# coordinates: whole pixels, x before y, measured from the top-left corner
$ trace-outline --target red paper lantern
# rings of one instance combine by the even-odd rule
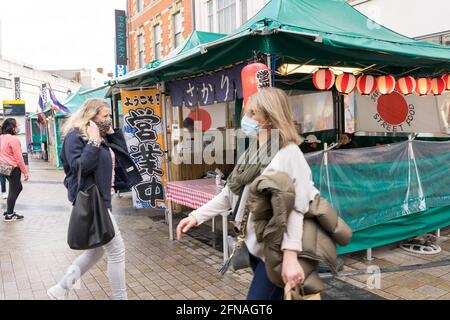
[[[244,67],[241,72],[242,85],[244,104],[244,110],[247,103],[249,97],[258,92],[262,88],[266,87],[270,87],[270,76],[269,71],[267,66],[261,63],[253,63]]]
[[[383,76],[379,76],[377,79],[377,90],[382,94],[389,94],[393,92],[395,88],[396,82],[395,78],[391,75],[385,75]]]
[[[356,84],[356,78],[353,74],[349,73],[345,73],[338,75],[336,78],[335,84],[337,91],[341,93],[348,94],[352,92],[355,88]]]
[[[416,87],[416,81],[413,77],[409,76],[405,76],[397,80],[396,87],[398,92],[402,93],[404,95],[408,95],[414,92],[414,91]]]
[[[446,90],[450,90],[450,74],[445,74],[447,75],[444,75],[441,77],[444,81],[446,85]]]
[[[419,96],[423,96],[428,94],[430,93],[432,88],[431,85],[431,80],[427,78],[420,78],[416,80],[416,86],[415,93],[419,95]]]
[[[376,78],[370,75],[363,75],[357,79],[356,87],[360,94],[365,95],[369,95],[373,93],[376,89]]]
[[[446,88],[446,84],[444,80],[441,78],[436,78],[431,80],[431,90],[434,95],[439,95],[443,93]]]
[[[335,76],[332,70],[323,68],[316,71],[313,75],[313,82],[315,87],[319,90],[328,90],[334,85],[335,81]]]

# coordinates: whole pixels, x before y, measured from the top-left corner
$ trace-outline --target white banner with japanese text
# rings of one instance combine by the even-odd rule
[[[167,207],[165,200],[167,181],[164,152],[165,147],[161,101],[161,92],[153,89],[145,90],[121,91],[122,103],[122,109],[124,117],[124,133],[127,143],[129,153],[135,162],[144,180],[139,184],[133,188],[133,199],[134,207],[139,209],[144,208],[159,208],[163,209]]]

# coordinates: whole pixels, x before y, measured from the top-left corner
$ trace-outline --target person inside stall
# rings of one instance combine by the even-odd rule
[[[183,128],[187,130],[192,135],[194,131],[194,122],[192,118],[188,117],[183,120]]]
[[[318,148],[318,144],[321,143],[321,140],[318,140],[316,136],[311,134],[312,135],[308,135],[304,141],[300,146],[301,151],[305,154],[306,153],[314,152],[319,150]]]
[[[347,133],[343,133],[340,138],[338,144],[337,148],[340,149],[347,149],[358,148],[358,146],[357,145],[353,139],[354,138],[354,134]]]
[[[184,155],[190,154],[194,152],[195,145],[194,132],[195,131],[194,126],[194,121],[191,117],[186,117],[183,121],[183,130],[181,135],[181,139],[175,146],[174,150],[174,154],[179,158],[183,158]]]

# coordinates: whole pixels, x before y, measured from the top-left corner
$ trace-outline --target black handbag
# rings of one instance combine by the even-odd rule
[[[230,266],[231,266],[234,271],[250,267],[250,255],[247,247],[245,243],[247,223],[249,215],[249,211],[246,205],[245,211],[239,232],[239,236],[236,238],[231,236],[227,236],[228,251],[229,257],[218,271],[223,275],[226,273]],[[242,188],[239,197],[231,216],[233,222],[235,218],[240,205],[244,188]]]
[[[108,209],[105,204],[96,185],[92,185],[85,190],[80,190],[81,180],[81,163],[78,172],[78,185],[77,196],[71,213],[68,230],[68,236],[67,241],[70,248],[76,250],[84,250],[96,248],[104,245],[111,241],[115,235],[114,227]]]
[[[14,168],[13,166],[6,163],[1,163],[0,161],[0,175],[8,176],[8,178],[11,174]],[[0,137],[0,148],[1,146],[1,141],[2,139]]]

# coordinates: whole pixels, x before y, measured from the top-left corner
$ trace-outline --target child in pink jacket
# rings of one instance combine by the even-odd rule
[[[21,144],[18,138],[14,136],[18,134],[18,128],[16,120],[12,118],[8,118],[3,123],[1,128],[0,145],[0,162],[14,166],[10,176],[7,177],[9,184],[9,192],[7,202],[7,210],[4,214],[4,222],[13,222],[23,220],[24,217],[14,212],[15,204],[19,195],[23,189],[21,181],[21,175],[23,172],[25,181],[29,180],[29,173],[24,161],[22,153]]]

